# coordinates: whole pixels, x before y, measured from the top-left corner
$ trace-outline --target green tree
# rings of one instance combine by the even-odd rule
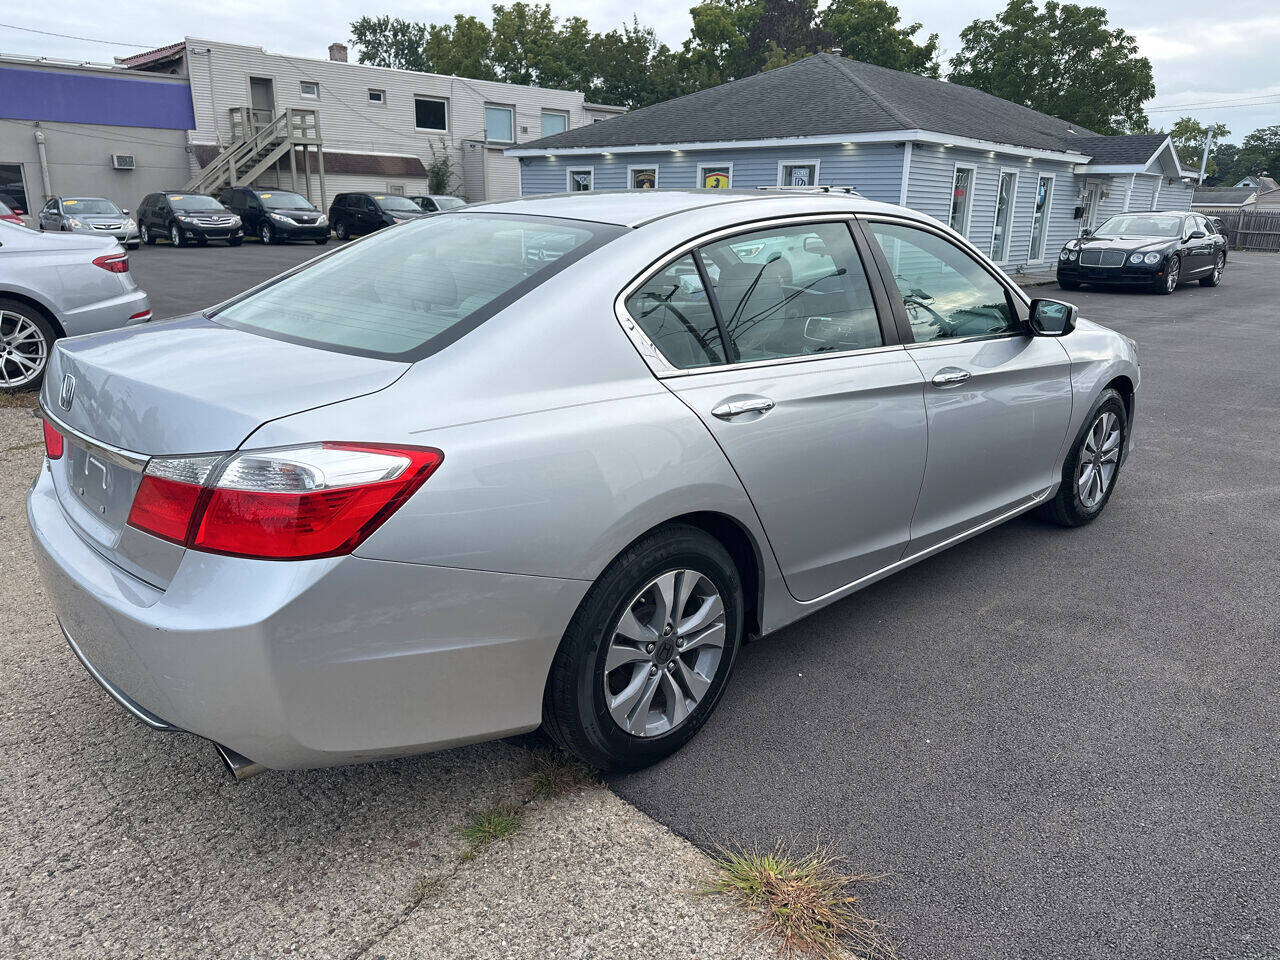
[[[384,16],[375,17],[364,16],[350,24],[352,39],[358,48],[358,62],[389,68],[424,71],[430,71],[425,51],[428,29],[425,24]]]
[[[826,45],[840,47],[844,56],[868,63],[937,78],[939,74],[938,50],[939,40],[937,33],[932,34],[922,43],[917,43],[915,36],[923,28],[919,22],[902,27],[898,8],[883,0],[833,0],[820,14],[819,25]]]
[[[1274,125],[1257,129],[1245,137],[1242,142],[1233,173],[1234,181],[1249,175],[1257,175],[1265,172],[1273,177],[1280,177],[1280,125]]]
[[[1231,186],[1241,178],[1235,175],[1240,147],[1233,143],[1221,142],[1215,144],[1210,153],[1210,160],[1216,172],[1214,175],[1221,181],[1221,185]]]
[[[690,9],[692,23],[690,35],[683,44],[681,65],[696,90],[759,73],[750,50],[750,36],[762,9],[759,3],[748,0],[707,0]]]
[[[1155,94],[1150,61],[1139,55],[1135,38],[1122,29],[1108,29],[1105,8],[1047,1],[1042,12],[1034,0],[1011,0],[997,18],[976,20],[961,32],[962,48],[952,59],[949,79],[1069,121],[1102,134],[1117,134],[1148,126],[1141,105]]]
[[[1221,123],[1204,125],[1189,117],[1182,117],[1174,124],[1169,132],[1178,155],[1179,162],[1185,171],[1198,173],[1203,156],[1207,137],[1211,137],[1216,142],[1228,136],[1230,132],[1226,125]],[[1212,176],[1217,172],[1216,159],[1211,150],[1205,169],[1205,177]]]

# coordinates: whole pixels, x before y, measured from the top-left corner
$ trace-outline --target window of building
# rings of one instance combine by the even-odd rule
[[[700,165],[698,169],[698,177],[697,186],[701,188],[718,189],[729,189],[732,181],[732,164],[731,164]]]
[[[586,168],[572,168],[567,171],[567,192],[585,192],[593,189],[594,169],[590,167]]]
[[[657,188],[658,168],[655,164],[654,166],[641,166],[629,167],[629,186],[633,189],[653,189]]]
[[[561,111],[543,110],[541,114],[541,136],[545,137],[564,132],[568,129],[569,121],[568,114]]]
[[[815,160],[800,162],[780,162],[779,167],[779,177],[778,182],[780,186],[801,187],[817,186],[819,162]]]
[[[415,127],[420,130],[427,130],[444,131],[448,129],[448,103],[446,99],[416,96],[414,101],[415,117]]]
[[[299,86],[300,97],[311,99],[318,99],[319,95],[319,86],[318,82],[312,81],[300,81]]]
[[[1030,251],[1028,259],[1033,262],[1043,260],[1051,210],[1054,181],[1053,175],[1041,175],[1038,180],[1035,204],[1033,210]]]
[[[967,237],[969,228],[974,184],[976,173],[975,167],[957,164],[954,169],[951,207],[949,223],[953,230]]]
[[[0,164],[0,201],[16,213],[26,214],[30,212],[26,190],[24,184],[22,166],[18,164]]]
[[[510,107],[485,105],[485,138],[489,141],[514,143],[514,110]]]
[[[1009,253],[1011,226],[1013,222],[1014,206],[1017,188],[1017,171],[1006,170],[1001,172],[996,201],[996,206],[991,253],[992,258],[998,262],[1008,261]]]
[[[385,105],[386,99],[386,93],[384,89],[368,88],[368,99],[370,103],[380,106]]]

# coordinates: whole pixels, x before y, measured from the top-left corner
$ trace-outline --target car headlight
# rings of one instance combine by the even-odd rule
[[[233,216],[231,219],[231,226],[237,227],[241,225],[241,218],[237,216]]]
[[[328,226],[328,221],[327,217],[322,215],[315,222],[315,226]]]
[[[194,218],[186,216],[178,215],[176,219],[181,222],[185,223],[189,223],[194,222]]]
[[[295,221],[291,218],[282,214],[272,212],[269,214],[270,218],[280,222],[291,224],[295,224]]]
[[[1144,261],[1144,256],[1141,252],[1130,254],[1129,262],[1133,264],[1140,264]]]
[[[1074,261],[1078,260],[1079,252],[1076,250],[1070,250],[1069,260]]]
[[[124,223],[124,228],[127,230],[132,230],[136,229],[137,225],[135,220],[131,218],[127,218]]]
[[[1065,261],[1069,259],[1070,255],[1070,251],[1065,247],[1060,253],[1059,258],[1061,261]]]
[[[84,224],[80,221],[74,218],[68,218],[66,222],[70,227],[75,228],[83,228]]]
[[[1162,258],[1162,254],[1156,252],[1146,253],[1144,259],[1145,263],[1153,265],[1159,263]]]

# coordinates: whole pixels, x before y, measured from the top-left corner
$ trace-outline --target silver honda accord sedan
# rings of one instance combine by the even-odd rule
[[[564,748],[602,769],[638,768],[678,750],[711,716],[745,640],[765,635],[915,562],[1033,508],[1058,525],[1084,526],[1104,510],[1130,446],[1140,373],[1133,343],[1054,300],[1032,300],[966,241],[927,216],[847,195],[649,191],[583,193],[477,205],[385,230],[319,258],[202,314],[58,343],[41,396],[48,453],[27,504],[42,573],[67,640],[86,668],[128,711],[155,729],[187,731],[212,740],[236,775],[417,753],[544,727]]]

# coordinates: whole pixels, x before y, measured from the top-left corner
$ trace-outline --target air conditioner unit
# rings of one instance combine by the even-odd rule
[[[113,169],[122,170],[131,170],[135,168],[135,160],[134,155],[120,154],[111,154],[111,161]]]

